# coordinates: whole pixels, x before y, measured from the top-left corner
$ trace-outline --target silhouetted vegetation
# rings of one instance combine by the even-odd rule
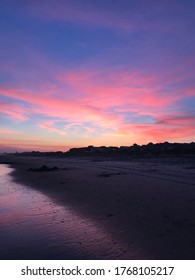
[[[63,152],[59,151],[55,152],[41,152],[37,151],[17,153],[17,155],[30,156],[44,156],[57,157],[80,156],[88,156],[93,155],[93,156],[97,155],[108,156],[120,155],[135,156],[170,156],[191,155],[195,155],[195,142],[187,143],[171,143],[167,142],[154,144],[151,142],[145,145],[134,144],[131,146],[123,146],[119,147],[111,146],[108,147],[104,146],[96,147],[92,146],[77,148],[72,148],[67,152]]]

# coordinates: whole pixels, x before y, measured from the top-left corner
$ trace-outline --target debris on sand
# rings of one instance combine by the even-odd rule
[[[56,171],[61,170],[59,168],[55,166],[51,168],[46,165],[41,166],[43,167],[37,168],[30,168],[26,170],[28,171],[39,172],[52,171]]]

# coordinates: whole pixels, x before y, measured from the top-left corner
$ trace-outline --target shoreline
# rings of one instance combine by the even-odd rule
[[[6,162],[12,166],[15,170],[12,174],[15,181],[24,185],[35,189],[49,196],[52,200],[61,205],[68,205],[74,208],[80,214],[91,219],[104,228],[113,236],[113,240],[121,240],[127,244],[127,252],[124,252],[124,256],[128,256],[128,250],[139,248],[136,259],[195,259],[195,219],[193,213],[195,213],[195,185],[194,181],[195,175],[195,161],[192,157],[191,162],[186,158],[174,159],[167,158],[149,159],[115,160],[102,158],[101,161],[97,161],[92,158],[73,158],[25,157],[10,155],[0,156],[0,162]],[[60,168],[58,171],[38,172],[26,171],[30,168],[40,168],[43,164],[52,167],[56,166]]]

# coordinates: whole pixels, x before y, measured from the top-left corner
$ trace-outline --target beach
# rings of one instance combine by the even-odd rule
[[[96,157],[37,157],[8,154],[0,156],[0,162],[11,166],[14,170],[11,174],[14,181],[42,193],[51,199],[56,205],[73,209],[76,214],[89,220],[100,229],[107,233],[109,246],[115,250],[115,255],[97,254],[98,258],[133,259],[195,259],[195,157],[150,157],[116,158],[100,156]],[[94,234],[94,243],[97,243],[98,233]],[[83,240],[79,246],[83,246],[88,241]],[[92,258],[96,256],[96,247],[94,247],[94,253]],[[44,166],[48,167],[48,170],[40,170]]]

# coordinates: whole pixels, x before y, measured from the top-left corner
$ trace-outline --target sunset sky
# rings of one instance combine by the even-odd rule
[[[9,0],[0,0],[0,151],[47,150],[66,150],[70,147],[112,145],[116,146],[137,144],[145,144],[149,142],[190,142],[195,141],[195,8],[195,0]]]

